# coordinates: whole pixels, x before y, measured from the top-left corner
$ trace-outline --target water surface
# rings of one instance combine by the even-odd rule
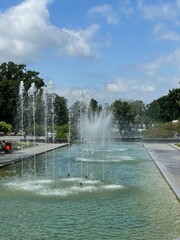
[[[0,232],[1,240],[31,240],[35,239],[50,240],[60,239],[67,240],[71,239],[76,240],[95,240],[102,240],[106,239],[119,240],[127,240],[131,239],[136,240],[145,240],[149,239],[154,240],[172,240],[180,236],[180,210],[179,203],[152,160],[141,144],[137,143],[114,143],[102,148],[93,148],[90,152],[88,146],[74,146],[46,153],[42,155],[23,161],[0,170],[0,205],[1,219]]]

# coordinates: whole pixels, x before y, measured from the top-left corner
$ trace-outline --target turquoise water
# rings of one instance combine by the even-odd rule
[[[0,240],[31,240],[35,239],[50,240],[60,239],[67,240],[95,240],[102,240],[106,239],[119,240],[150,240],[173,240],[180,236],[180,208],[179,203],[146,151],[140,143],[116,143],[109,144],[104,148],[89,152],[88,148],[80,146],[74,146],[57,150],[23,161],[0,170],[0,215],[1,213],[0,236]]]

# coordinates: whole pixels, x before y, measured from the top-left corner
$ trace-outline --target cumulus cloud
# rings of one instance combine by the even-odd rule
[[[159,40],[178,41],[180,40],[179,27],[180,23],[179,19],[180,15],[180,0],[168,1],[161,1],[159,0],[152,3],[148,3],[144,0],[137,0],[137,7],[141,14],[142,14],[142,18],[152,22],[155,24],[153,28],[153,34],[157,37],[155,38]]]
[[[139,85],[134,85],[132,86],[132,90],[144,93],[149,93],[154,92],[155,88],[155,86],[151,84],[137,84]],[[140,91],[139,89],[140,87]]]
[[[179,48],[172,52],[172,53],[160,56],[156,59],[148,63],[142,63],[138,64],[138,68],[145,71],[147,75],[154,77],[157,71],[158,71],[163,68],[168,66],[169,69],[171,66],[175,66],[180,70],[179,66],[180,64],[180,50]]]
[[[59,34],[59,38],[60,42],[58,52],[60,55],[65,53],[71,56],[94,57],[98,55],[93,51],[92,46],[89,42],[94,35],[99,29],[99,26],[95,24],[86,29],[87,30],[78,30],[80,31],[63,28]]]
[[[152,83],[148,83],[148,80],[146,84],[142,84],[141,80],[137,79],[125,78],[118,78],[118,79],[113,82],[115,83],[108,83],[105,87],[106,92],[112,95],[114,94],[117,96],[121,96],[121,97],[130,99],[133,97],[135,98],[133,99],[138,99],[143,97],[143,95],[149,94],[155,91],[155,87]]]
[[[25,0],[20,4],[10,8],[5,11],[0,13],[0,61],[14,60],[18,61],[24,61],[26,62],[33,61],[39,57],[39,53],[44,49],[52,49],[56,51],[61,55],[65,54],[73,56],[90,57],[95,56],[95,49],[91,42],[91,41],[98,30],[99,29],[98,25],[91,26],[86,29],[75,30],[73,29],[61,29],[57,27],[50,22],[50,15],[48,9],[48,5],[53,1],[49,0]]]
[[[124,81],[123,79],[119,79],[117,80],[115,81],[117,82],[107,84],[106,87],[105,87],[108,92],[114,93],[118,93],[125,92],[127,88],[125,84],[124,85]]]
[[[175,29],[171,27],[171,29],[167,28],[169,27],[163,23],[156,23],[158,24],[154,25],[153,30],[153,34],[157,35],[158,37],[158,39],[164,40],[179,41],[180,39],[180,35]]]
[[[115,12],[110,4],[105,4],[101,5],[94,7],[89,10],[89,15],[99,15],[103,17],[104,19],[105,17],[106,22],[109,24],[117,24],[119,19],[118,14]]]
[[[179,1],[165,2],[162,1],[158,3],[150,4],[145,4],[145,1],[141,0],[138,0],[137,3],[138,8],[142,13],[144,18],[149,19],[154,19],[156,18],[161,19],[165,19],[169,20],[171,19],[173,20],[177,18],[178,12],[177,10],[179,7],[180,6]]]
[[[130,0],[124,0],[120,2],[121,6],[120,7],[120,11],[123,15],[127,16],[131,15],[134,11],[134,9],[132,8]]]
[[[63,96],[68,100],[68,105],[69,107],[73,105],[76,101],[79,101],[84,100],[82,101],[88,104],[90,102],[91,98],[97,99],[98,101],[101,100],[100,94],[101,96],[101,90],[97,91],[94,90],[96,89],[79,88],[77,87],[76,89],[75,87],[71,89],[69,88],[62,87],[60,88],[55,89],[55,91],[58,95]]]

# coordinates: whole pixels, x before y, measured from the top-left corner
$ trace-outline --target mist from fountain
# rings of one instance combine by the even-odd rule
[[[78,153],[71,150],[71,119],[72,117],[69,109],[69,131],[68,135],[69,147],[69,156],[68,156],[66,169],[62,170],[63,166],[61,162],[62,159],[55,156],[55,151],[53,150],[51,154],[51,165],[48,161],[48,155],[45,151],[44,158],[44,163],[45,179],[41,178],[40,182],[46,183],[47,181],[52,182],[53,188],[57,189],[61,182],[68,181],[69,185],[73,185],[78,183],[81,188],[86,188],[90,183],[90,186],[95,185],[100,186],[100,182],[104,182],[105,176],[105,156],[106,144],[112,125],[112,115],[104,108],[102,111],[89,113],[87,100],[84,96],[81,103],[79,123],[79,135],[81,143],[80,146],[80,156]],[[55,115],[54,108],[55,100],[52,86],[52,82],[50,82],[47,87],[42,87],[42,105],[44,120],[43,124],[45,132],[45,143],[47,143],[48,130],[51,129],[52,143],[54,143],[55,121]],[[28,96],[29,112],[31,116],[31,125],[33,125],[34,146],[35,148],[36,140],[36,97],[38,94],[34,82],[28,90]],[[34,154],[33,165],[32,167],[30,162],[29,172],[33,172],[33,176],[29,176],[31,180],[31,184],[39,184],[38,175],[38,165],[37,158]],[[96,177],[91,168],[91,163],[100,163],[101,169],[100,167],[101,177],[96,178]],[[66,176],[69,178],[61,180],[61,175],[64,175],[63,171],[67,171]],[[79,170],[79,174],[77,174],[77,167]],[[20,93],[22,96],[22,89]],[[85,104],[82,102],[86,100]]]
[[[33,124],[33,132],[34,142],[34,146],[35,148],[36,140],[36,114],[35,116],[36,112],[36,109],[35,98],[37,90],[36,89],[34,81],[31,85],[31,86],[28,91],[28,96],[29,104],[32,106],[29,108],[32,108],[32,112]],[[36,179],[36,158],[34,153],[34,163],[33,167],[34,179]]]
[[[36,117],[35,115],[36,111],[35,96],[37,90],[36,89],[34,81],[31,85],[31,86],[28,91],[29,103],[31,105],[32,109],[33,127],[33,131],[34,141],[34,146],[35,146],[36,130],[35,126],[36,124]]]
[[[24,131],[24,94],[25,90],[23,81],[20,82],[19,90],[19,94],[20,108],[20,124],[22,133],[22,137],[23,139]],[[24,170],[23,164],[24,163],[23,159],[24,161],[23,156],[22,154],[22,177],[23,175],[23,168]]]
[[[19,93],[20,107],[20,113],[21,117],[20,118],[20,123],[22,132],[23,134],[24,128],[24,93],[25,89],[24,88],[24,84],[22,80],[20,83],[19,89]]]
[[[97,157],[102,163],[102,182],[104,182],[105,174],[104,175],[105,169],[104,170],[105,166],[104,167],[105,161],[105,156],[106,144],[109,140],[111,130],[112,126],[112,116],[105,108],[101,110],[102,111],[88,113],[88,108],[84,111],[80,110],[80,114],[79,133],[81,144],[81,156],[77,158],[78,162],[79,160],[81,164],[81,179],[83,175],[82,171],[83,167],[82,165],[86,160],[87,168],[87,175],[85,175],[86,179],[88,176],[88,162],[94,161]]]
[[[89,118],[87,115],[83,117],[82,122],[82,138],[89,147],[91,151],[91,154],[94,154],[94,150],[98,149],[97,148],[97,147],[103,149],[107,138],[109,133],[112,126],[112,118],[111,114],[109,114],[104,110],[99,113],[90,114],[92,115]]]
[[[48,109],[47,98],[48,96],[47,91],[47,87],[44,86],[43,89],[42,99],[44,111],[44,129],[45,143],[47,143],[48,133],[48,128],[47,130],[48,126],[47,124],[48,122]]]

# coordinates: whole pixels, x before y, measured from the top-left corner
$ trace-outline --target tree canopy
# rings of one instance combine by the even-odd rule
[[[169,91],[168,95],[163,96],[153,101],[148,105],[147,106],[147,113],[149,118],[153,120],[151,121],[158,122],[168,122],[174,120],[176,120],[180,118],[180,88],[176,88],[178,89],[173,89]]]
[[[15,129],[17,118],[19,117],[18,113],[19,95],[19,88],[21,81],[24,83],[25,98],[28,98],[28,92],[33,82],[37,90],[36,99],[36,113],[37,111],[36,120],[37,124],[42,124],[44,117],[42,98],[42,87],[45,86],[43,79],[39,77],[39,72],[27,70],[25,64],[16,64],[12,62],[0,64],[0,120],[12,125]],[[146,105],[140,100],[134,101],[115,100],[110,106],[106,104],[107,111],[111,111],[114,117],[114,122],[118,127],[120,132],[133,127],[133,125],[147,124],[146,125],[154,123],[167,122],[177,119],[180,119],[180,88],[169,90],[169,94],[152,101],[150,104]],[[54,99],[54,105],[53,114],[52,111],[51,94],[47,95],[48,101],[49,116],[50,115],[54,116],[55,125],[66,125],[69,119],[72,125],[78,125],[80,116],[87,113],[89,117],[96,113],[100,113],[103,108],[96,100],[92,98],[87,106],[87,102],[79,101],[75,102],[68,111],[67,104],[67,99],[58,95],[53,93]],[[28,122],[30,118],[29,112],[30,108],[27,103],[26,108],[25,121]]]
[[[2,63],[0,66],[0,119],[15,126],[15,116],[16,118],[18,100],[19,88],[20,82],[23,81],[24,83],[26,92],[34,81],[37,89],[41,88],[44,84],[43,79],[39,78],[39,73],[34,71],[26,70],[26,65],[24,64],[16,64],[12,62],[7,62],[9,63]]]

